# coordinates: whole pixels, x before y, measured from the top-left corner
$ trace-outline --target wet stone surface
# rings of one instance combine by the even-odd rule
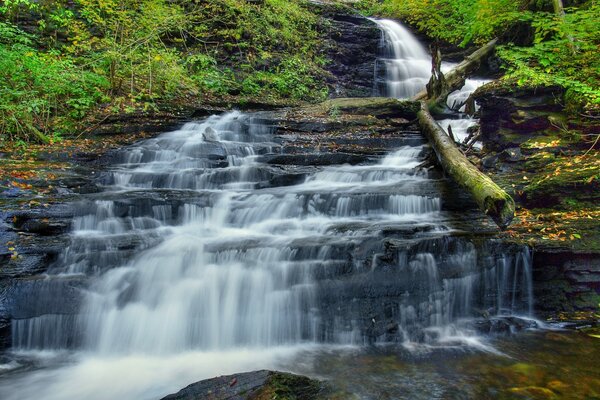
[[[322,382],[305,377],[281,372],[262,370],[234,375],[223,376],[194,383],[174,394],[165,397],[161,400],[197,400],[201,399],[222,400],[266,400],[275,398],[305,400],[323,400],[333,398],[326,394],[328,391]]]
[[[501,246],[491,249],[482,241],[473,241],[473,234],[493,235],[495,230],[465,195],[451,184],[434,168],[427,167],[430,150],[406,118],[414,117],[413,104],[387,99],[339,99],[320,106],[281,112],[262,113],[240,119],[239,136],[252,146],[255,165],[243,190],[258,190],[261,197],[282,205],[291,199],[286,191],[288,187],[299,202],[299,213],[336,214],[345,218],[327,228],[326,237],[298,238],[287,243],[291,265],[306,266],[315,285],[310,303],[327,304],[320,312],[322,320],[317,331],[310,333],[307,325],[298,332],[324,342],[343,342],[351,336],[360,341],[401,341],[409,337],[420,340],[419,330],[428,325],[428,313],[471,314],[469,307],[455,305],[447,309],[417,310],[418,304],[432,294],[438,301],[450,294],[440,279],[457,279],[456,291],[473,290],[471,281],[460,281],[464,273],[487,271],[489,278],[479,277],[476,286],[483,291],[501,270],[495,268],[506,249]],[[16,257],[7,249],[4,258],[1,318],[6,322],[12,318],[24,332],[47,323],[45,315],[64,315],[55,321],[64,337],[47,339],[48,343],[76,345],[81,334],[71,318],[81,306],[83,289],[87,287],[86,279],[61,278],[59,274],[67,264],[70,274],[92,277],[124,264],[143,251],[155,248],[167,239],[169,230],[196,217],[197,210],[210,209],[219,198],[213,189],[228,186],[238,172],[230,167],[232,154],[240,151],[238,142],[202,141],[184,145],[185,152],[203,168],[174,175],[167,170],[129,173],[130,169],[153,161],[171,142],[160,138],[103,155],[101,169],[96,168],[93,175],[73,175],[62,179],[62,187],[92,187],[69,195],[68,200],[30,209],[5,211],[5,235],[16,238]],[[353,184],[351,192],[332,190],[330,186],[302,189],[307,182],[324,173],[351,179],[386,179],[388,172],[377,172],[383,155],[396,148],[406,149],[423,167],[409,157],[411,167],[422,172],[399,171],[399,180],[392,186],[377,186],[375,192],[361,183]],[[271,245],[258,238],[233,238],[204,244],[205,251],[217,258],[229,253],[244,257],[255,257]],[[369,212],[419,213],[438,210],[442,210],[436,221],[402,220],[396,222],[355,218]],[[119,303],[125,305],[139,298],[139,289],[135,284],[120,294]],[[255,194],[249,192],[238,200],[241,213],[246,208],[252,213],[254,205],[247,203]],[[37,291],[56,299],[48,304],[37,303],[32,293]],[[300,282],[305,279],[299,269],[293,266],[290,279]],[[308,133],[302,128],[306,123],[324,128]],[[437,264],[440,272],[422,270],[430,262]],[[455,231],[453,240],[443,239],[449,227]],[[102,189],[127,184],[127,191]],[[35,336],[18,345],[27,347],[36,342]],[[429,261],[422,259],[421,253],[438,254]],[[484,302],[475,306],[481,308],[502,307]],[[406,302],[401,298],[410,291],[415,297]],[[42,274],[49,268],[53,279],[48,280]],[[407,324],[413,327],[406,331],[396,327]],[[262,136],[265,129],[273,131],[272,136]],[[374,174],[372,178],[361,178],[361,174]],[[225,139],[234,134],[225,130]]]

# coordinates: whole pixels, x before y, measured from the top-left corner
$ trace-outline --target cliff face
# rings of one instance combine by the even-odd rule
[[[600,193],[598,143],[594,143],[599,127],[592,121],[570,115],[563,109],[563,92],[558,88],[520,88],[498,85],[485,85],[474,94],[481,108],[480,126],[485,152],[482,162],[484,169],[511,192],[518,205],[516,218],[508,233],[511,238],[529,244],[534,250],[533,265],[534,298],[539,316],[571,319],[573,315],[595,312],[600,301],[600,230],[598,224]]]
[[[325,40],[324,49],[329,62],[326,68],[331,74],[327,83],[331,86],[330,97],[368,97],[373,95],[375,62],[380,44],[381,33],[376,24],[363,16],[333,9],[322,8],[323,22],[322,27]]]

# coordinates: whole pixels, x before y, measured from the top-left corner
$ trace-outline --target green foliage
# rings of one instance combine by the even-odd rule
[[[69,120],[79,119],[102,98],[102,89],[106,87],[106,80],[93,72],[82,71],[68,59],[63,59],[55,52],[42,52],[34,48],[32,38],[12,25],[0,22],[0,133],[13,138],[31,138],[32,133],[40,139],[49,134],[56,136],[69,127]]]
[[[534,45],[527,47],[520,47],[509,44],[499,49],[499,54],[508,64],[506,77],[514,79],[521,85],[559,85],[567,90],[566,97],[567,103],[574,110],[583,108],[599,110],[600,106],[600,53],[598,49],[600,45],[600,31],[597,24],[600,19],[600,5],[593,2],[586,8],[569,10],[563,18],[551,13],[538,13],[524,17],[530,19],[535,31]]]
[[[204,87],[211,87],[215,77],[224,78],[225,85],[218,85],[219,92],[229,89],[234,92],[240,91],[244,95],[265,98],[286,98],[312,101],[321,99],[326,88],[322,78],[324,61],[319,57],[319,39],[317,29],[318,17],[305,8],[303,1],[267,0],[261,3],[253,3],[242,0],[217,0],[197,3],[198,21],[204,21],[193,26],[192,34],[205,43],[219,43],[213,49],[212,59],[221,61],[221,69],[218,62],[212,63],[204,73],[208,81]]]
[[[508,23],[516,18],[525,5],[525,0],[385,0],[359,0],[358,7],[367,14],[394,18],[406,21],[430,37],[458,44],[465,45],[471,42],[481,43],[489,40],[502,31],[510,27]]]
[[[243,0],[6,0],[0,7],[0,42],[1,89],[0,122],[1,132],[13,138],[43,138],[38,133],[60,132],[67,133],[101,102],[113,103],[107,110],[123,112],[152,108],[161,102],[180,102],[226,95],[238,95],[263,99],[317,100],[323,98],[325,92],[323,61],[319,56],[318,17],[306,8],[303,0],[266,0],[254,3]],[[27,26],[28,34],[17,27],[20,22]]]
[[[553,13],[552,2],[545,0],[529,1],[486,0],[359,0],[359,7],[367,14],[396,18],[407,22],[431,37],[462,46],[472,43],[482,43],[505,33],[514,27],[516,23],[529,24],[536,33],[531,46],[519,46],[508,42],[497,50],[507,69],[506,79],[528,86],[557,85],[566,89],[566,101],[571,111],[579,111],[583,108],[598,111],[600,107],[600,30],[597,25],[600,20],[600,6],[596,0],[574,2],[580,7],[567,9],[564,17]]]
[[[283,97],[301,100],[324,99],[327,94],[327,88],[320,88],[320,82],[314,78],[310,69],[304,61],[298,58],[288,58],[283,60],[275,71],[257,71],[249,75],[242,83],[242,93],[255,97],[260,96],[272,96],[271,93],[276,93]]]

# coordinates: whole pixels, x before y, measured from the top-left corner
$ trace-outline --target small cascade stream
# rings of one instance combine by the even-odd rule
[[[262,157],[282,151],[271,129],[247,115],[234,112],[196,122],[123,150],[116,158],[121,161],[103,178],[107,191],[81,205],[81,215],[75,219],[72,243],[46,281],[55,297],[26,300],[43,314],[38,317],[13,321],[13,349],[24,354],[76,351],[77,365],[47,376],[43,369],[36,378],[48,385],[48,398],[74,398],[75,393],[99,399],[90,393],[116,378],[112,372],[95,376],[92,368],[120,368],[132,364],[141,371],[156,368],[156,362],[192,364],[200,371],[193,379],[249,368],[249,359],[256,361],[250,369],[269,367],[283,355],[311,346],[360,346],[376,343],[398,343],[409,347],[417,345],[487,347],[478,341],[477,327],[468,321],[482,313],[494,314],[529,313],[531,306],[530,256],[525,249],[505,249],[501,244],[452,235],[453,212],[446,210],[440,191],[443,181],[418,166],[430,151],[425,144],[400,147],[371,165],[322,167],[307,175],[301,184],[281,187],[267,183],[283,171],[262,162]],[[85,278],[80,307],[74,315],[42,312],[60,309],[66,282]],[[138,390],[146,385],[122,390],[128,394],[151,399],[185,381],[169,378],[160,379],[148,372],[156,380],[150,395],[143,397]],[[17,379],[13,386],[0,383],[1,398],[33,398],[37,387],[21,387]],[[76,388],[65,383],[74,375],[88,375]],[[214,367],[212,360],[221,353],[228,362]],[[234,359],[237,352],[250,356]]]
[[[406,144],[364,164],[311,167],[293,165],[278,167],[265,162],[270,156],[284,152],[276,130],[262,119],[235,111],[186,124],[179,129],[120,150],[113,167],[101,178],[106,190],[83,201],[73,224],[71,243],[40,285],[40,297],[21,299],[24,307],[37,310],[37,316],[12,320],[13,352],[19,360],[35,359],[31,367],[22,368],[9,378],[0,378],[1,399],[44,399],[109,398],[156,399],[196,380],[246,370],[277,367],[294,371],[294,358],[299,353],[368,346],[399,346],[405,349],[428,348],[494,351],[481,332],[492,332],[505,316],[532,314],[531,257],[527,249],[504,244],[460,230],[454,225],[463,211],[449,205],[444,196],[450,191],[448,182],[436,171],[420,167],[431,151],[422,138],[406,134]],[[428,77],[429,61],[421,46],[397,33],[395,26],[379,20],[389,47],[387,96],[407,97],[419,90]],[[290,175],[303,177],[298,183],[282,185]],[[402,60],[390,55],[404,53]]]
[[[377,60],[375,70],[375,95],[405,99],[409,99],[424,89],[431,76],[431,57],[428,51],[406,27],[396,21],[384,19],[372,19],[380,28],[382,33],[380,48],[380,56]],[[484,79],[467,78],[463,87],[449,95],[447,101],[448,108],[455,113],[454,117],[437,121],[446,131],[449,125],[458,141],[464,141],[469,135],[469,128],[478,124],[477,119],[465,114],[465,103],[471,94],[479,87],[491,81]],[[441,68],[443,72],[448,72],[457,65],[454,63],[442,62]],[[475,143],[475,147],[481,147],[480,143]]]
[[[381,54],[376,63],[376,94],[388,97],[401,98],[409,98],[415,95],[420,91],[424,89],[431,75],[431,57],[428,52],[412,33],[405,27],[395,21],[384,19],[380,20],[373,20],[380,28],[382,32],[381,45]]]

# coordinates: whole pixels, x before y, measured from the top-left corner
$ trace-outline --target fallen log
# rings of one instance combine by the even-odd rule
[[[495,48],[498,39],[494,39],[483,46],[468,56],[452,70],[443,75],[445,80],[443,85],[435,85],[430,82],[427,86],[439,88],[432,93],[428,93],[428,90],[423,90],[413,97],[412,100],[417,101],[426,100],[429,109],[436,109],[445,103],[449,94],[456,90],[460,89],[464,84],[466,76],[478,69],[482,60],[490,54]]]
[[[417,115],[419,123],[424,134],[432,146],[441,165],[446,172],[455,182],[468,191],[479,206],[501,229],[505,229],[513,219],[515,210],[515,203],[511,196],[498,186],[486,175],[477,169],[465,156],[439,125],[432,116],[425,101],[421,101],[421,108]]]

